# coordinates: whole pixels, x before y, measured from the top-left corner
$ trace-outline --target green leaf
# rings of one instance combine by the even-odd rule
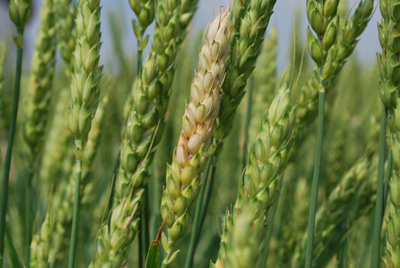
[[[160,246],[160,242],[158,241],[153,241],[150,246],[148,252],[146,260],[146,264],[145,267],[148,268],[158,268],[159,260]]]

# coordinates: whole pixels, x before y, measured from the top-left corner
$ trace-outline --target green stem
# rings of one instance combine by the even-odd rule
[[[146,224],[144,218],[146,213],[144,212],[145,206],[144,201],[140,212],[141,216],[141,221],[139,226],[139,230],[138,249],[139,259],[138,257],[139,264],[139,268],[145,267],[144,266],[144,259],[145,261],[144,255],[146,251],[145,246],[145,233],[144,229]],[[140,77],[142,69],[142,50],[140,49],[142,40],[142,38],[138,38],[137,43],[138,48],[137,55],[137,76]],[[143,198],[148,200],[148,197],[146,198],[147,193],[148,195],[147,189],[145,189]],[[141,34],[142,37],[142,31],[140,34]]]
[[[25,222],[25,236],[26,234],[25,243],[25,262],[28,266],[30,262],[30,247],[32,236],[33,221],[32,208],[32,183],[33,175],[34,173],[32,168],[28,171],[28,175],[26,179],[26,186],[25,207],[25,213],[26,217]]]
[[[386,170],[385,174],[384,183],[384,196],[383,207],[383,211],[385,211],[389,190],[389,184],[392,172],[393,158],[392,151],[390,150],[389,149],[388,156]]]
[[[379,141],[379,154],[378,169],[377,192],[375,211],[374,224],[373,236],[372,245],[371,268],[378,268],[380,263],[380,253],[381,235],[382,221],[384,213],[383,209],[384,187],[384,169],[385,161],[386,139],[387,117],[387,111],[385,107],[383,107],[382,110]]]
[[[139,266],[140,268],[144,267],[144,260],[147,258],[145,257],[148,247],[149,249],[148,219],[149,211],[148,213],[149,208],[148,201],[148,187],[146,186],[144,190],[143,196],[143,200],[141,211],[141,220],[139,228],[139,237],[138,241],[139,245],[138,249],[139,251]],[[142,71],[142,65],[143,52],[141,48],[142,44],[142,38],[144,31],[143,29],[140,29],[140,37],[137,41],[138,48],[137,57],[137,74],[139,78]]]
[[[138,261],[139,268],[143,268],[144,262],[144,257],[143,240],[142,230],[143,231],[142,225],[142,221],[141,221],[139,229],[139,231],[138,238],[139,236],[138,243],[138,251],[139,256]],[[141,210],[141,218],[143,214],[143,210]]]
[[[268,223],[268,227],[264,243],[264,245],[261,257],[259,268],[263,268],[266,267],[270,241],[273,233],[273,224],[276,213],[276,212],[278,205],[280,194],[281,191],[279,191],[277,198],[274,204],[271,212],[268,216],[267,223]],[[281,176],[280,178],[277,185],[278,189],[280,189],[282,185],[283,178]]]
[[[6,221],[7,205],[9,178],[11,162],[13,145],[14,141],[18,110],[19,102],[20,86],[22,67],[22,61],[23,51],[22,47],[17,49],[17,58],[16,73],[14,87],[14,95],[10,125],[8,141],[6,154],[4,166],[4,170],[2,186],[1,203],[0,214],[0,268],[2,267],[4,250],[4,242]],[[18,33],[22,38],[24,29],[18,29]]]
[[[75,267],[76,257],[77,239],[78,233],[79,211],[80,201],[80,188],[82,169],[82,160],[76,160],[76,177],[75,182],[74,203],[73,211],[72,226],[71,233],[70,246],[69,259],[68,266],[69,268],[73,268]]]
[[[150,246],[149,242],[150,238],[149,229],[149,189],[148,184],[146,184],[143,195],[143,199],[141,211],[140,233],[139,236],[139,267],[144,267],[144,260],[146,260],[146,253]]]
[[[248,94],[247,103],[247,108],[246,115],[244,139],[243,147],[242,166],[243,170],[246,166],[247,156],[247,149],[249,137],[249,133],[251,117],[252,106],[253,96],[254,79],[252,76],[249,80],[249,88],[247,94]]]
[[[338,268],[343,268],[347,266],[345,266],[346,260],[346,254],[348,251],[349,237],[347,237],[343,243],[339,250],[339,259]]]
[[[200,235],[205,219],[208,206],[209,202],[210,201],[214,183],[215,179],[216,168],[215,163],[214,163],[211,168],[211,176],[207,187],[207,191],[206,195],[205,200],[203,203],[203,204],[200,216],[199,225],[196,232],[196,241],[195,245],[197,246],[197,245],[199,241]]]
[[[150,240],[149,227],[150,223],[149,218],[150,211],[149,200],[149,185],[147,184],[146,183],[145,187],[143,203],[142,209],[143,211],[143,223],[142,228],[143,232],[143,245],[144,255],[146,255],[148,248],[149,250],[150,244]]]
[[[314,233],[315,221],[315,216],[317,207],[318,195],[318,188],[319,184],[321,163],[322,157],[323,142],[324,112],[325,99],[324,82],[321,78],[322,89],[319,93],[319,110],[318,129],[316,150],[315,157],[313,179],[312,183],[311,200],[309,213],[308,224],[308,232],[306,246],[306,257],[305,268],[311,268],[312,264],[313,248]]]
[[[9,254],[10,258],[11,267],[18,268],[22,267],[22,266],[19,260],[17,251],[16,250],[14,244],[12,240],[12,236],[11,234],[10,227],[7,227],[6,230],[6,241]]]
[[[110,214],[112,210],[114,197],[115,191],[115,187],[117,178],[117,174],[120,163],[120,155],[121,151],[119,149],[117,156],[114,163],[112,176],[110,193],[108,203],[107,210],[105,218],[108,219],[105,221],[109,224],[108,225],[110,229],[110,222],[111,218]]]
[[[206,187],[208,174],[211,166],[213,155],[211,155],[208,160],[206,167],[202,176],[201,182],[202,182],[201,188],[196,205],[195,213],[194,218],[193,224],[190,241],[189,248],[186,259],[184,268],[188,268],[192,267],[193,258],[196,245],[197,230],[198,230],[200,215],[203,202],[203,199]]]

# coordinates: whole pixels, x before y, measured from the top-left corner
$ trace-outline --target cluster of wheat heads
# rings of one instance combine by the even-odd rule
[[[14,38],[5,37],[0,43],[0,139],[2,179],[0,217],[0,267],[238,267],[400,267],[399,108],[399,0],[379,0],[382,21],[378,25],[379,39],[382,49],[375,64],[361,66],[354,51],[373,15],[375,0],[356,0],[352,9],[345,0],[307,0],[304,6],[307,17],[284,15],[290,21],[295,20],[288,67],[281,73],[279,56],[281,31],[269,26],[275,15],[275,6],[285,0],[233,0],[209,11],[210,23],[196,38],[189,34],[198,8],[207,0],[126,0],[108,13],[108,22],[103,21],[104,10],[109,5],[99,0],[42,0],[40,5],[30,0],[10,0],[8,6],[10,19],[17,29]],[[41,10],[31,60],[23,58],[23,51],[30,43],[24,34],[33,6]],[[16,47],[15,71],[7,68]],[[301,21],[308,22],[307,36],[302,36]],[[102,44],[112,42],[112,52],[104,51]],[[124,38],[129,35],[134,42],[126,47]],[[127,25],[123,16],[133,17],[132,24]]]

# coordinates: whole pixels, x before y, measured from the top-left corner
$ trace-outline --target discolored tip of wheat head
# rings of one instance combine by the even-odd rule
[[[191,98],[189,103],[186,107],[185,113],[183,117],[182,129],[176,152],[176,158],[181,168],[184,168],[189,161],[199,152],[201,146],[209,143],[215,120],[219,110],[220,94],[219,90],[222,86],[225,75],[226,59],[228,53],[230,30],[228,26],[229,22],[229,12],[228,10],[221,14],[218,14],[216,19],[212,22],[200,53],[199,68],[191,87]]]
[[[215,120],[218,115],[220,103],[222,85],[225,77],[231,30],[230,10],[226,9],[223,13],[218,13],[215,19],[210,25],[199,56],[199,66],[192,84],[190,100],[186,107],[182,122],[182,128],[172,165],[168,166],[167,177],[167,186],[162,197],[161,212],[167,224],[167,235],[162,236],[164,248],[167,253],[164,260],[165,264],[171,263],[177,255],[177,251],[172,253],[171,248],[174,243],[183,236],[191,217],[187,211],[196,198],[199,187],[200,179],[205,163],[208,158],[207,152],[214,127]]]

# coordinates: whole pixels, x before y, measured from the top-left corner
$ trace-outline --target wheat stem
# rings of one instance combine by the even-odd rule
[[[202,178],[203,183],[201,187],[197,202],[196,203],[195,213],[193,223],[188,252],[186,258],[185,264],[184,268],[188,268],[192,267],[193,259],[195,250],[197,243],[196,244],[196,239],[199,235],[198,231],[199,231],[198,227],[199,227],[201,211],[203,203],[203,199],[206,187],[207,181],[208,176],[212,161],[213,157],[214,156],[210,156],[206,165]]]
[[[22,268],[22,266],[18,257],[18,254],[15,248],[12,238],[10,227],[7,227],[5,237],[6,235],[6,242],[8,246],[7,247],[9,252],[10,258],[10,262],[12,267],[18,268]]]
[[[321,90],[319,93],[319,114],[318,127],[317,142],[315,158],[313,178],[311,194],[311,201],[309,213],[308,224],[308,234],[306,248],[306,257],[305,268],[311,268],[312,264],[313,241],[314,237],[315,217],[317,207],[318,195],[318,188],[319,184],[321,163],[322,159],[323,139],[324,115],[325,95],[325,91]]]
[[[68,267],[71,268],[75,267],[75,259],[77,243],[77,239],[78,219],[79,214],[80,198],[80,190],[81,178],[82,170],[81,172],[82,160],[77,159],[76,162],[75,183],[73,212],[72,223],[71,236],[70,241],[69,262]]]
[[[205,200],[202,207],[200,216],[199,225],[196,231],[196,245],[198,244],[200,235],[205,219],[208,206],[211,196],[215,179],[216,169],[215,163],[211,168],[211,173],[209,181],[206,195]]]
[[[117,177],[118,177],[117,174],[119,168],[120,162],[120,158],[121,150],[119,150],[116,158],[114,163],[112,176],[110,188],[110,192],[107,205],[107,209],[106,213],[105,213],[108,226],[110,226],[110,221],[111,217],[108,217],[110,214],[112,210],[114,197],[115,193],[115,188]]]
[[[26,178],[26,182],[25,209],[25,236],[26,234],[25,243],[25,263],[28,264],[30,263],[30,248],[32,237],[33,221],[32,200],[33,202],[32,195],[32,183],[34,172],[32,168],[28,171],[28,174]]]
[[[13,145],[14,141],[19,102],[20,86],[21,79],[22,63],[23,50],[22,46],[17,48],[17,58],[16,73],[14,87],[14,93],[12,109],[11,119],[6,155],[4,165],[3,177],[2,188],[2,193],[0,213],[0,268],[2,267],[4,250],[4,242],[6,221],[7,205],[8,190],[10,169],[11,163]],[[18,33],[22,40],[24,28],[18,28]]]
[[[374,224],[372,245],[371,266],[373,268],[378,268],[380,263],[380,255],[381,237],[381,233],[383,217],[383,201],[384,173],[386,142],[387,115],[387,109],[384,105],[382,108],[381,121],[379,141],[379,154],[378,169],[377,192],[375,211]]]
[[[82,160],[76,160],[75,183],[74,199],[73,216],[72,227],[71,232],[70,249],[68,266],[69,268],[73,268],[75,267],[76,257],[77,237],[78,227],[79,216],[80,196],[80,187],[82,171]]]

